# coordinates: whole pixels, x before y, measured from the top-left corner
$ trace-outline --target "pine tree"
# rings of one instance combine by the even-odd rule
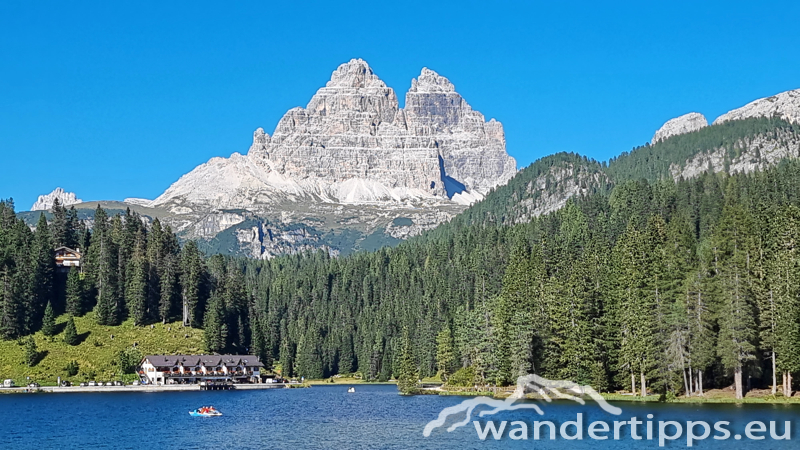
[[[54,336],[57,331],[55,314],[51,302],[48,302],[45,311],[43,318],[42,325],[42,333],[46,336]]]
[[[147,307],[147,261],[143,254],[134,254],[128,275],[126,290],[126,301],[129,314],[136,326],[144,325],[148,320]]]
[[[409,331],[407,327],[403,329],[401,349],[399,357],[399,375],[397,378],[397,386],[401,395],[410,395],[415,393],[418,380],[418,374],[416,364],[414,358],[412,344]]]
[[[255,314],[251,314],[251,331],[252,353],[258,357],[260,362],[268,369],[272,367],[272,361],[271,346],[268,341],[268,339],[264,332],[262,322]]]
[[[181,253],[181,262],[180,283],[182,291],[183,311],[183,321],[185,326],[191,326],[197,328],[201,327],[203,322],[203,316],[207,294],[206,284],[207,278],[207,271],[202,256],[195,242],[190,240],[184,246]]]
[[[95,224],[88,255],[88,271],[94,284],[97,295],[97,301],[95,308],[97,322],[101,325],[115,325],[119,323],[120,315],[119,258],[117,245],[113,241],[111,231],[105,211],[98,205],[95,214]]]
[[[766,344],[771,346],[773,356],[776,360],[773,369],[783,371],[783,396],[792,397],[792,373],[800,370],[800,287],[800,225],[800,208],[793,205],[779,209],[772,228],[772,236],[773,248],[769,271],[770,299],[761,315],[767,318],[768,327],[762,327],[762,336],[766,337]]]
[[[54,248],[58,248],[62,246],[67,246],[69,241],[70,233],[67,215],[67,211],[65,207],[61,205],[59,199],[56,198],[51,209],[53,216],[52,222],[50,224],[52,236],[52,240]]]
[[[318,329],[312,323],[300,338],[297,345],[296,359],[297,375],[310,379],[318,379],[323,378],[324,374],[320,351],[320,342],[321,338]]]
[[[70,248],[74,248],[77,250],[81,250],[85,251],[88,247],[88,241],[85,245],[81,241],[85,229],[85,225],[79,220],[77,212],[74,206],[71,206],[66,215],[66,228],[65,241],[64,245]]]
[[[293,377],[295,375],[294,366],[294,360],[293,347],[289,341],[285,333],[282,333],[283,338],[281,342],[279,356],[280,354],[281,370],[281,376],[285,378]]]
[[[35,366],[39,362],[40,356],[36,343],[33,337],[29,336],[25,342],[25,364],[31,367]]]
[[[85,311],[85,296],[84,285],[80,269],[76,268],[70,268],[67,276],[66,289],[66,311],[73,316],[82,316]]]
[[[755,317],[754,301],[749,291],[751,276],[749,264],[752,258],[753,246],[752,237],[754,230],[746,211],[738,205],[730,204],[724,208],[720,223],[714,234],[714,245],[719,255],[719,267],[718,284],[720,288],[720,317],[719,321],[720,331],[717,351],[724,368],[733,372],[737,399],[744,398],[743,373],[747,365],[755,360],[757,332]]]
[[[70,315],[66,323],[66,326],[64,332],[64,342],[69,345],[72,346],[78,345],[80,343],[79,338],[73,317]]]
[[[26,330],[31,333],[40,326],[46,304],[53,299],[54,255],[54,249],[45,214],[41,213],[33,239],[31,258],[31,264],[34,270],[32,282],[33,294],[25,304],[26,320]]]
[[[630,373],[632,389],[636,390],[636,376],[639,375],[641,397],[646,395],[646,377],[654,367],[657,357],[656,344],[656,316],[653,312],[655,308],[653,293],[647,277],[650,267],[649,253],[646,237],[630,222],[625,233],[618,242],[613,251],[614,266],[612,274],[614,284],[613,293],[615,302],[616,320],[619,325],[619,348],[618,371]]]
[[[445,326],[437,335],[437,352],[436,357],[438,373],[444,383],[450,375],[453,371],[456,363],[453,347],[453,340],[451,331],[449,327]]]
[[[222,352],[227,348],[228,331],[228,327],[225,321],[226,313],[222,298],[217,295],[213,295],[210,300],[207,311],[205,315],[204,332],[204,338],[207,351],[213,353]]]

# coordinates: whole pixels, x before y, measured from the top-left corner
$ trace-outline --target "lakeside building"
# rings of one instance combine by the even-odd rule
[[[139,375],[142,381],[152,385],[210,382],[258,383],[262,382],[261,372],[264,366],[255,355],[146,355],[140,363]]]

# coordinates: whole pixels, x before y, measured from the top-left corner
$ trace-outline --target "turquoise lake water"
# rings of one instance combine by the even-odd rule
[[[0,449],[277,449],[427,449],[542,448],[546,449],[597,448],[624,449],[659,448],[658,440],[633,440],[625,427],[620,440],[594,441],[587,436],[588,423],[596,421],[628,420],[634,416],[644,421],[649,413],[653,415],[654,430],[658,428],[657,421],[706,421],[711,424],[717,421],[729,421],[731,436],[728,440],[715,440],[713,427],[709,438],[694,443],[694,448],[725,448],[800,449],[796,435],[800,424],[800,405],[692,405],[617,403],[623,412],[619,417],[605,413],[595,404],[580,405],[572,402],[538,403],[545,414],[541,416],[530,410],[511,411],[477,419],[484,427],[487,420],[508,422],[506,432],[498,442],[489,435],[485,441],[481,441],[472,422],[449,433],[443,428],[435,429],[427,439],[422,433],[426,423],[435,419],[443,408],[459,404],[466,398],[430,396],[400,397],[394,386],[373,386],[357,385],[356,392],[348,395],[346,386],[315,386],[309,389],[278,389],[259,391],[149,393],[94,393],[18,395],[0,395]],[[549,439],[544,428],[545,440],[533,440],[533,422],[547,420],[559,425],[576,419],[578,412],[584,415],[584,440]],[[769,438],[769,431],[755,434],[768,436],[764,441],[734,440],[733,434],[743,435],[749,421],[779,421],[778,434],[783,434],[784,421],[791,421],[791,441],[777,441]],[[512,421],[522,421],[528,425],[528,440],[511,440],[507,432]],[[191,417],[187,412],[203,405],[213,405],[225,415],[214,418]],[[668,443],[665,448],[686,448],[685,431],[683,437]],[[448,426],[464,418],[463,412],[447,421]],[[639,429],[644,438],[646,428],[643,424]],[[696,428],[695,434],[702,435],[702,428]],[[567,427],[568,434],[574,434],[574,428]]]

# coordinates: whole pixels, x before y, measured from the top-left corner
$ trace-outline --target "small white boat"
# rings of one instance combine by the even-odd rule
[[[355,393],[355,389],[354,387],[350,387],[347,392],[350,393]]]

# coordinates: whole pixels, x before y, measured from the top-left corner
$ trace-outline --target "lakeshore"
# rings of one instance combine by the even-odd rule
[[[174,392],[197,391],[204,390],[202,384],[175,384],[173,385],[135,385],[113,386],[42,386],[33,388],[24,386],[7,388],[0,388],[0,394],[19,394],[42,393],[112,393],[135,392]],[[305,386],[295,383],[255,383],[253,384],[234,384],[229,390],[243,391],[250,390],[259,390],[303,387]]]

